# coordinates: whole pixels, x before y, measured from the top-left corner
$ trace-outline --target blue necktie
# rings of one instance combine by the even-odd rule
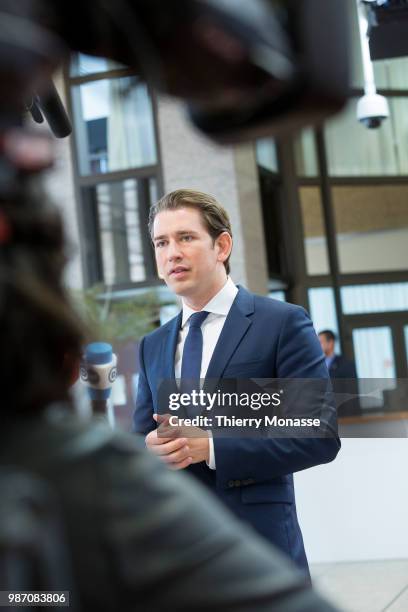
[[[201,325],[209,314],[207,311],[200,311],[191,315],[189,321],[189,331],[184,345],[181,369],[181,392],[190,394],[193,389],[199,390],[199,386],[201,368],[203,344],[203,338],[201,329]]]

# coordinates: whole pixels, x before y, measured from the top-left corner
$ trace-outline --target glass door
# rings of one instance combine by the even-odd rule
[[[408,316],[406,312],[375,313],[345,316],[348,343],[346,348],[349,356],[354,358],[359,381],[360,403],[362,410],[382,410],[395,412],[406,410],[405,404],[408,370]]]

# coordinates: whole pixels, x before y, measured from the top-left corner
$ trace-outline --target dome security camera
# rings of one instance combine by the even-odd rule
[[[383,121],[389,117],[389,108],[387,99],[377,93],[375,81],[374,69],[370,53],[369,40],[370,28],[366,9],[372,0],[356,0],[359,27],[362,57],[363,72],[364,78],[364,87],[365,95],[358,101],[357,108],[357,120],[370,129],[375,129],[380,127]]]
[[[370,129],[375,129],[380,127],[383,121],[389,117],[389,109],[387,99],[383,96],[376,93],[368,93],[359,99],[357,106],[357,120]]]

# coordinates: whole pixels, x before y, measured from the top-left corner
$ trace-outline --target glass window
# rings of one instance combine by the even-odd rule
[[[341,288],[342,307],[344,314],[357,314],[408,310],[408,283],[385,283],[381,284],[348,286]]]
[[[337,334],[338,332],[338,328],[333,289],[330,287],[324,287],[322,288],[311,288],[308,293],[310,308],[310,315],[317,333],[323,330],[330,330]]]
[[[311,275],[329,274],[329,264],[327,242],[325,233],[320,189],[317,187],[301,187],[299,191],[303,225],[307,273]]]
[[[94,281],[102,281],[106,284],[110,285],[129,282],[141,282],[153,275],[153,256],[147,229],[147,217],[150,204],[148,195],[149,190],[145,180],[128,179],[124,181],[100,183],[94,186],[82,188],[83,201],[87,209],[88,217],[88,239],[92,243],[88,246],[99,260],[94,267],[99,271],[98,277]]]
[[[135,76],[113,79],[103,79],[72,87],[76,140],[80,171],[81,175],[97,174],[151,165],[157,163],[152,106],[146,85]]]
[[[274,299],[280,301],[286,302],[286,298],[285,293],[284,291],[277,290],[275,291],[271,291],[268,295],[269,297]]]
[[[376,83],[377,87],[385,89],[408,89],[408,58],[392,58],[394,59],[380,60],[376,60],[374,63],[374,68]]]
[[[353,341],[355,358],[357,373],[359,380],[360,404],[362,409],[369,409],[377,407],[382,407],[385,403],[382,391],[396,388],[395,369],[394,357],[391,331],[389,327],[374,327],[372,328],[362,328],[353,330]],[[373,392],[373,386],[365,384],[365,379],[376,379],[375,387],[377,391]],[[389,381],[383,379],[390,379]]]
[[[75,54],[71,62],[70,73],[70,77],[87,76],[112,70],[117,69],[125,68],[124,66],[112,60],[105,58],[91,56],[84,54]]]
[[[128,67],[104,58],[95,57],[84,54],[77,54],[72,57],[69,82],[72,103],[76,153],[83,225],[83,252],[86,270],[85,274],[87,286],[102,282],[114,286],[115,295],[129,289],[132,284],[157,280],[154,257],[147,229],[147,223],[150,204],[158,199],[158,165],[153,106],[147,85],[136,75],[132,75]],[[113,172],[120,176],[106,176]]]
[[[276,145],[274,140],[270,138],[266,139],[258,140],[256,142],[256,156],[258,165],[266,169],[276,173],[279,171],[279,168],[277,156]]]
[[[353,98],[347,105],[344,111],[325,124],[325,138],[328,162],[328,171],[330,176],[391,176],[408,174],[408,151],[406,145],[408,134],[408,98],[389,98],[390,116],[378,129],[369,129],[357,121],[357,98]]]
[[[385,60],[377,60],[373,62],[375,79],[378,88],[391,89],[408,89],[408,58],[394,58]],[[351,20],[350,26],[351,32],[351,43],[352,51],[351,55],[352,65],[352,84],[357,87],[363,87],[364,83],[361,48],[357,14],[356,0],[346,0],[349,5]]]
[[[353,329],[353,340],[357,371],[359,378],[396,378],[392,341],[391,329],[388,327],[374,327],[370,328]]]
[[[295,159],[297,174],[302,177],[315,177],[319,175],[314,133],[312,129],[302,130],[295,142]]]
[[[340,269],[342,273],[375,272],[395,270],[406,270],[408,258],[408,187],[404,185],[369,185],[365,186],[351,186],[333,187],[332,191],[337,233],[337,241]]]
[[[397,387],[397,381],[395,378],[395,371],[392,347],[391,331],[385,327],[383,328],[359,329],[353,331],[353,339],[357,372],[359,378],[358,383],[360,398],[359,403],[362,410],[383,409],[387,403],[384,392],[389,396],[388,393]]]

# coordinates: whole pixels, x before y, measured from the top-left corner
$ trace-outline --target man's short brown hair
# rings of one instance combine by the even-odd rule
[[[150,208],[149,220],[148,224],[151,237],[153,238],[153,225],[156,215],[161,212],[167,210],[175,210],[181,208],[193,208],[200,212],[203,222],[214,243],[220,234],[227,232],[232,238],[232,232],[229,217],[227,212],[213,196],[202,192],[186,189],[180,189],[169,193],[164,196],[155,204]],[[230,272],[229,257],[224,263],[227,274]]]
[[[336,335],[332,330],[328,329],[324,329],[318,333],[318,336],[324,335],[326,341],[330,341],[335,342],[336,340]]]

